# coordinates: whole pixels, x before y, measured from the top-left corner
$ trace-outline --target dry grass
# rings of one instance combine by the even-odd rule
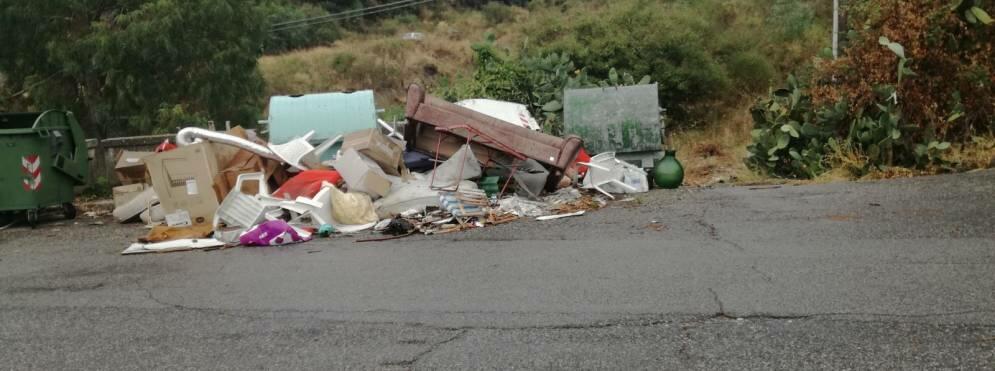
[[[991,168],[995,167],[995,135],[975,136],[971,141],[966,143],[954,146],[951,154],[947,156],[946,160],[956,163],[962,169],[967,170]]]
[[[924,169],[914,169],[902,167],[889,167],[882,170],[867,166],[868,157],[845,141],[830,146],[832,150],[828,158],[831,169],[813,181],[817,183],[860,180],[862,181],[907,178],[933,175],[955,171],[970,171],[995,167],[995,135],[974,137],[970,142],[955,145],[943,157],[949,164],[942,166],[938,165],[928,166]]]
[[[747,152],[746,148],[751,140],[752,120],[749,113],[751,101],[745,100],[734,107],[738,107],[701,129],[694,129],[671,133],[668,138],[669,146],[676,149],[678,158],[685,167],[685,184],[689,186],[706,186],[722,182],[742,184],[755,184],[777,182],[759,175],[749,170],[744,162]]]
[[[483,39],[486,32],[493,32],[502,45],[510,45],[521,36],[514,28],[491,28],[480,12],[444,10],[439,13],[423,14],[418,21],[390,20],[383,22],[376,33],[350,34],[332,45],[278,55],[263,57],[260,61],[260,68],[266,82],[268,95],[280,95],[372,89],[376,92],[379,106],[384,107],[402,104],[407,86],[413,82],[431,86],[444,77],[454,77],[472,71],[473,59],[471,45]],[[405,40],[401,38],[407,32],[421,32],[425,37],[420,40]],[[513,7],[516,17],[527,17],[527,10]]]
[[[831,139],[829,145],[830,150],[827,159],[829,170],[813,180],[814,183],[828,183],[854,180],[863,176],[869,160],[867,156],[857,148],[848,140],[839,140]]]
[[[975,137],[967,143],[955,144],[943,158],[951,164],[945,167],[933,166],[923,169],[913,169],[901,167],[889,167],[883,170],[869,169],[867,156],[847,141],[839,141],[832,145],[827,159],[828,171],[814,180],[787,180],[767,177],[756,173],[747,168],[743,160],[747,154],[746,148],[751,140],[752,120],[748,111],[751,103],[745,100],[733,110],[703,128],[671,133],[668,138],[669,146],[678,149],[678,158],[685,167],[685,185],[694,187],[707,186],[725,182],[740,185],[780,184],[815,184],[851,181],[864,181],[905,178],[933,175],[952,171],[969,171],[980,169],[995,168],[995,136],[990,135]]]

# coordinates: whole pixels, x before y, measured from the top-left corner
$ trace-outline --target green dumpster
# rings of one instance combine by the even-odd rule
[[[56,206],[62,207],[65,216],[70,219],[75,218],[76,210],[72,203],[74,199],[74,186],[85,184],[89,172],[86,143],[82,130],[71,112],[54,110],[38,113],[14,113],[0,114],[0,213],[25,212],[30,225],[37,225],[40,210]]]

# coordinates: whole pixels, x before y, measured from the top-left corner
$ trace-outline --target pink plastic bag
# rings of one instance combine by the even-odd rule
[[[244,246],[276,246],[285,245],[309,241],[312,237],[308,232],[299,231],[282,220],[275,220],[262,223],[251,228],[240,236],[239,241]]]

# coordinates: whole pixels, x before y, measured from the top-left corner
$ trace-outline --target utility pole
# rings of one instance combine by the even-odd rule
[[[839,44],[840,22],[840,0],[833,0],[833,32],[832,48],[833,58],[836,59],[839,57]]]

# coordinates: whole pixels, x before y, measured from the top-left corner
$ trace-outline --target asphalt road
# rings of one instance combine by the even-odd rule
[[[995,369],[995,171],[870,183],[659,191],[577,218],[548,222],[524,222],[440,237],[418,236],[391,242],[356,244],[353,238],[340,238],[281,248],[251,248],[125,257],[117,254],[144,231],[134,226],[51,223],[33,231],[22,227],[0,232],[0,368],[37,369],[564,369]]]

